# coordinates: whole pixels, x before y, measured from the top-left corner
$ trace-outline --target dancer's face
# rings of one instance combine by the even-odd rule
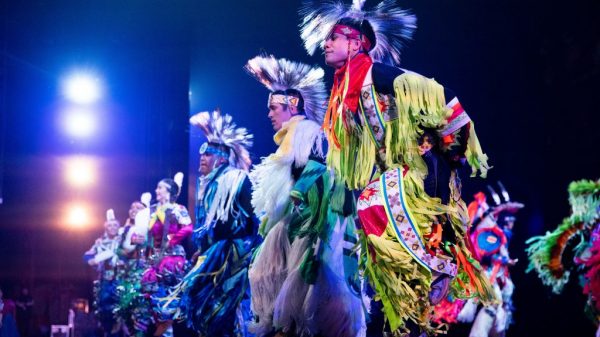
[[[119,224],[117,221],[111,220],[113,221],[107,221],[105,224],[105,226],[106,232],[109,237],[113,237],[117,235],[118,234]]]
[[[222,163],[224,159],[222,157],[215,154],[209,153],[205,153],[201,155],[200,160],[199,172],[202,176],[206,176],[207,175],[217,166],[221,163]]]
[[[169,202],[170,198],[170,194],[168,185],[163,182],[159,182],[155,191],[156,196],[156,200],[160,203]]]
[[[130,219],[135,219],[136,216],[139,211],[145,208],[145,207],[142,203],[138,201],[134,201],[131,205],[128,213]]]
[[[431,137],[427,136],[425,136],[422,141],[420,145],[419,143],[419,151],[420,155],[424,155],[425,154],[431,150],[433,146]]]
[[[268,116],[271,121],[273,129],[278,132],[281,128],[283,123],[289,121],[294,114],[295,107],[289,105],[285,105],[278,103],[271,103],[269,106],[269,111]]]
[[[336,69],[342,68],[350,55],[350,59],[355,56],[360,49],[360,42],[355,39],[349,39],[345,35],[337,33],[333,33],[326,39],[324,47],[325,59],[326,64]]]

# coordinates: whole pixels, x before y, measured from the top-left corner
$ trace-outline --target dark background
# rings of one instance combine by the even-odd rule
[[[299,1],[254,1],[232,2],[208,0],[204,1],[32,1],[0,2],[0,174],[3,202],[0,206],[0,286],[13,298],[20,286],[32,287],[37,300],[35,309],[40,323],[65,323],[67,301],[76,296],[89,296],[93,274],[83,263],[81,256],[101,233],[105,209],[114,208],[118,218],[125,219],[129,203],[145,191],[153,191],[157,180],[197,166],[197,149],[189,147],[188,114],[220,107],[255,134],[254,161],[274,150],[273,132],[266,117],[267,91],[241,69],[247,60],[261,52],[323,66],[322,55],[308,56],[302,47],[297,28]],[[401,7],[412,9],[418,17],[419,28],[403,54],[403,67],[433,78],[454,90],[476,124],[479,138],[494,167],[487,180],[464,178],[464,199],[470,202],[472,193],[500,179],[514,198],[527,206],[519,214],[511,247],[512,255],[520,260],[514,269],[516,321],[507,334],[514,336],[592,336],[594,327],[583,313],[585,299],[574,277],[561,296],[552,295],[533,274],[526,274],[525,239],[554,228],[569,212],[566,187],[571,180],[599,178],[598,137],[600,80],[600,2],[591,0],[556,3],[537,1],[402,0]],[[56,122],[63,102],[59,84],[62,75],[74,67],[87,67],[100,73],[108,89],[98,109],[101,123],[96,136],[84,141],[65,136]],[[76,191],[65,185],[60,162],[73,153],[94,156],[100,163],[99,183],[88,191]],[[62,222],[64,205],[71,201],[86,201],[94,206],[95,225],[87,229],[69,229]],[[467,335],[464,326],[450,334]],[[188,197],[186,190],[178,201],[185,203]],[[332,72],[326,68],[328,84]]]

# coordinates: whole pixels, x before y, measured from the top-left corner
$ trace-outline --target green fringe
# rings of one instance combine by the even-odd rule
[[[331,194],[331,198],[329,202],[331,211],[339,214],[343,214],[346,196],[347,196],[345,187],[343,182],[335,178],[334,183],[333,190]]]
[[[564,219],[561,225],[552,232],[548,232],[543,236],[538,236],[530,238],[525,243],[529,246],[526,250],[529,258],[529,264],[526,272],[536,271],[543,284],[551,287],[554,293],[559,294],[562,290],[564,286],[569,280],[570,273],[567,269],[559,278],[549,267],[552,261],[552,253],[557,245],[557,240],[567,231],[581,222],[581,218],[573,217]]]
[[[475,131],[475,125],[472,120],[469,130],[469,137],[467,143],[467,148],[465,154],[467,161],[471,167],[472,171],[471,177],[477,176],[477,172],[480,171],[480,177],[485,178],[487,177],[487,171],[491,168],[488,164],[488,156],[484,154],[481,148],[477,135]]]
[[[375,300],[381,300],[385,317],[389,324],[392,331],[397,334],[407,333],[406,324],[409,320],[418,325],[421,329],[430,333],[435,330],[430,324],[429,316],[432,309],[428,297],[431,281],[431,272],[414,262],[413,258],[409,255],[395,238],[388,227],[382,237],[371,236],[367,238],[362,231],[360,235],[361,247],[361,269],[366,270],[368,279],[376,290]],[[374,250],[375,256],[371,256],[370,248]]]
[[[472,255],[470,251],[466,246],[465,239],[457,239],[457,243],[454,245],[455,249],[459,249],[471,265],[473,268],[475,276],[482,288],[482,290],[474,289],[474,293],[468,294],[466,293],[464,288],[460,285],[457,279],[460,279],[464,284],[468,284],[470,277],[466,272],[462,264],[456,277],[451,284],[451,293],[458,298],[464,299],[471,298],[476,298],[485,306],[499,304],[501,299],[497,297],[492,284],[480,264]]]
[[[434,333],[438,331],[430,322],[431,307],[428,296],[432,279],[432,275],[430,271],[417,263],[398,241],[392,226],[387,226],[381,237],[371,236],[367,237],[361,232],[362,255],[361,262],[362,268],[367,271],[369,279],[376,291],[376,299],[381,300],[383,305],[385,316],[389,323],[392,330],[397,334],[407,333],[406,322],[409,320],[416,324],[424,331]],[[442,204],[440,199],[429,197],[424,191],[423,181],[419,179],[409,170],[404,177],[404,190],[407,207],[411,210],[411,215],[421,236],[431,234],[431,224],[436,223],[445,214],[454,210]],[[370,254],[374,252],[374,257]]]
[[[600,214],[597,209],[600,209],[600,180],[596,181],[588,180],[582,180],[578,181],[575,181],[570,184],[568,189],[569,193],[569,202],[571,205],[573,215],[579,217],[584,222],[590,224],[600,218]]]
[[[364,132],[358,125],[353,125],[358,129],[352,129],[349,133],[345,128],[341,121],[335,124],[334,132],[340,144],[340,149],[330,142],[330,144],[327,156],[327,165],[334,168],[336,176],[351,189],[359,189],[365,186],[370,180],[375,163],[376,146],[368,132]],[[351,117],[352,112],[347,111],[345,114]]]
[[[385,162],[387,169],[399,167],[406,165],[413,171],[417,178],[422,179],[427,175],[427,168],[418,150],[418,139],[422,132],[422,128],[439,128],[447,123],[447,118],[452,115],[452,110],[446,107],[444,88],[434,80],[414,73],[405,73],[394,79],[395,97],[399,117],[385,122]],[[328,165],[334,168],[337,176],[351,189],[359,189],[365,187],[371,180],[375,163],[375,156],[378,149],[368,130],[357,125],[352,118],[352,112],[346,111],[338,118],[345,119],[346,123],[340,120],[336,123],[333,131],[340,144],[340,149],[333,145],[329,147],[327,158]],[[479,170],[484,178],[489,168],[487,156],[483,153],[476,134],[473,123],[471,123],[465,156],[475,176]]]
[[[529,258],[528,272],[535,270],[544,284],[551,287],[554,293],[560,293],[570,277],[570,271],[562,269],[562,261],[558,260],[553,260],[553,252],[557,249],[564,249],[564,246],[559,248],[559,244],[567,245],[567,242],[558,242],[563,236],[569,234],[568,231],[573,232],[568,239],[568,241],[579,235],[580,241],[575,250],[581,250],[584,246],[584,239],[580,232],[593,228],[600,217],[598,210],[600,209],[600,180],[595,181],[589,180],[573,181],[569,186],[568,190],[569,194],[569,200],[572,210],[572,215],[564,220],[553,232],[547,232],[545,235],[533,237],[525,242],[528,246],[527,251]]]
[[[386,122],[386,137],[385,141],[386,157],[386,163],[388,167],[396,167],[406,165],[412,170],[418,179],[424,179],[427,174],[427,167],[418,150],[418,139],[422,132],[422,127],[431,128],[437,128],[445,124],[447,119],[451,114],[451,110],[445,107],[444,88],[433,80],[414,73],[404,73],[394,80],[396,107],[398,111],[398,118]]]
[[[600,180],[596,181],[588,180],[581,180],[579,181],[574,181],[569,184],[568,191],[572,196],[576,196],[592,194],[600,194]]]
[[[427,128],[436,128],[445,123],[447,118],[451,116],[452,110],[447,108],[444,93],[444,88],[434,80],[415,73],[407,72],[399,76],[394,81],[394,85],[399,113],[409,113],[412,120],[417,124]]]
[[[423,182],[427,174],[427,167],[418,150],[418,139],[424,128],[441,128],[453,111],[446,107],[443,87],[434,80],[412,73],[405,73],[395,79],[394,84],[398,117],[385,122],[385,169],[408,168],[404,178],[407,204],[422,236],[429,234],[433,223],[444,223],[443,219],[448,218],[458,238],[457,247],[472,263],[476,276],[483,286],[482,294],[475,294],[486,304],[496,300],[491,286],[480,266],[466,250],[465,237],[467,230],[467,207],[460,198],[459,187],[453,186],[455,200],[448,205],[443,205],[439,199],[429,197],[425,192]],[[429,333],[436,331],[430,324],[429,316],[431,309],[427,298],[432,277],[430,272],[415,262],[397,240],[389,225],[382,237],[361,237],[362,251],[361,262],[378,294],[376,298],[382,301],[385,315],[393,331],[397,333],[406,332],[405,321],[410,320]],[[355,125],[351,112],[345,111],[341,118],[346,118],[346,124],[339,120],[333,130],[340,144],[340,149],[331,144],[328,154],[328,165],[334,168],[336,176],[352,189],[364,188],[371,180],[378,150],[368,130]],[[475,173],[480,170],[483,177],[488,168],[487,157],[482,151],[472,124],[466,156]],[[462,269],[458,277],[468,277]],[[374,251],[376,259],[369,255]]]
[[[305,188],[293,189],[292,193],[296,199],[300,201],[299,205],[294,209],[295,215],[292,219],[289,228],[290,242],[297,237],[308,237],[310,243],[308,249],[304,254],[300,269],[303,280],[309,284],[313,284],[316,280],[321,263],[322,247],[316,244],[320,239],[324,245],[329,242],[333,228],[343,215],[345,200],[347,195],[343,182],[334,180],[330,171],[321,171],[317,179],[309,186],[307,191],[301,192]],[[316,174],[317,170],[311,170],[308,164],[303,173],[306,179],[314,179],[308,175]]]

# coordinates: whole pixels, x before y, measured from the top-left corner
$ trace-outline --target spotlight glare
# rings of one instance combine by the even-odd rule
[[[91,220],[88,208],[83,204],[76,203],[69,206],[66,211],[66,216],[65,223],[71,228],[76,228],[80,229],[90,226]]]
[[[87,104],[92,103],[99,99],[101,94],[100,80],[93,75],[82,73],[71,75],[65,82],[64,87],[64,93],[67,98],[68,99],[75,103],[82,104]]]
[[[96,167],[94,160],[90,158],[78,156],[67,159],[66,164],[65,177],[68,183],[72,186],[78,188],[85,188],[91,186],[95,183],[96,179]]]
[[[67,133],[75,137],[80,138],[84,138],[89,136],[93,134],[96,128],[96,120],[94,115],[92,112],[84,110],[76,110],[78,109],[66,112],[63,117],[63,126]]]

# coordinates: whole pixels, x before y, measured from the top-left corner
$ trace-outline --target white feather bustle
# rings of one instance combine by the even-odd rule
[[[265,228],[265,234],[275,224],[280,221],[288,207],[290,200],[289,196],[294,183],[291,173],[292,166],[301,167],[307,164],[311,151],[323,157],[323,134],[319,125],[315,122],[298,116],[283,125],[284,132],[289,128],[295,130],[286,134],[280,145],[288,142],[292,144],[291,148],[280,147],[275,153],[262,159],[261,164],[255,165],[249,176],[253,186],[252,203],[256,214],[262,218],[266,217],[267,221]],[[312,148],[305,144],[313,144]]]
[[[287,258],[290,248],[290,244],[288,238],[287,226],[289,218],[288,216],[274,226],[268,234],[259,249],[254,260],[249,268],[248,274],[252,298],[252,311],[257,319],[249,326],[249,330],[256,336],[262,336],[272,331],[272,326],[274,307],[277,296],[287,276]]]
[[[308,286],[301,277],[299,268],[308,244],[307,238],[298,238],[290,245],[287,232],[287,227],[291,216],[290,209],[290,193],[294,184],[291,168],[305,166],[308,162],[311,152],[323,157],[323,135],[320,127],[317,123],[302,116],[296,116],[284,124],[276,136],[279,147],[275,153],[262,159],[261,163],[255,166],[249,175],[253,185],[252,202],[255,211],[266,223],[262,232],[265,239],[249,271],[253,311],[257,318],[250,328],[253,333],[260,336],[272,331],[272,328],[288,330],[303,318],[302,309]]]
[[[294,161],[295,167],[304,167],[308,162],[311,151],[317,154],[324,159],[323,144],[324,135],[320,125],[311,120],[306,119],[299,122],[295,130],[300,130],[303,132],[295,132],[293,144],[294,144]],[[310,148],[307,144],[313,144]]]
[[[305,326],[304,321],[303,305],[308,291],[309,286],[302,277],[301,272],[302,261],[309,245],[309,237],[299,237],[294,240],[291,246],[287,259],[287,264],[288,274],[280,290],[274,305],[273,324],[276,330],[281,330],[285,333],[290,332],[292,328],[296,328],[295,334],[302,335],[302,330]]]
[[[249,176],[253,186],[252,199],[252,204],[256,215],[263,220],[265,216],[267,220],[264,233],[266,233],[283,217],[288,205],[290,198],[290,193],[293,186],[293,182],[290,168],[291,164],[284,161],[271,160],[267,156],[260,164],[255,165]]]

